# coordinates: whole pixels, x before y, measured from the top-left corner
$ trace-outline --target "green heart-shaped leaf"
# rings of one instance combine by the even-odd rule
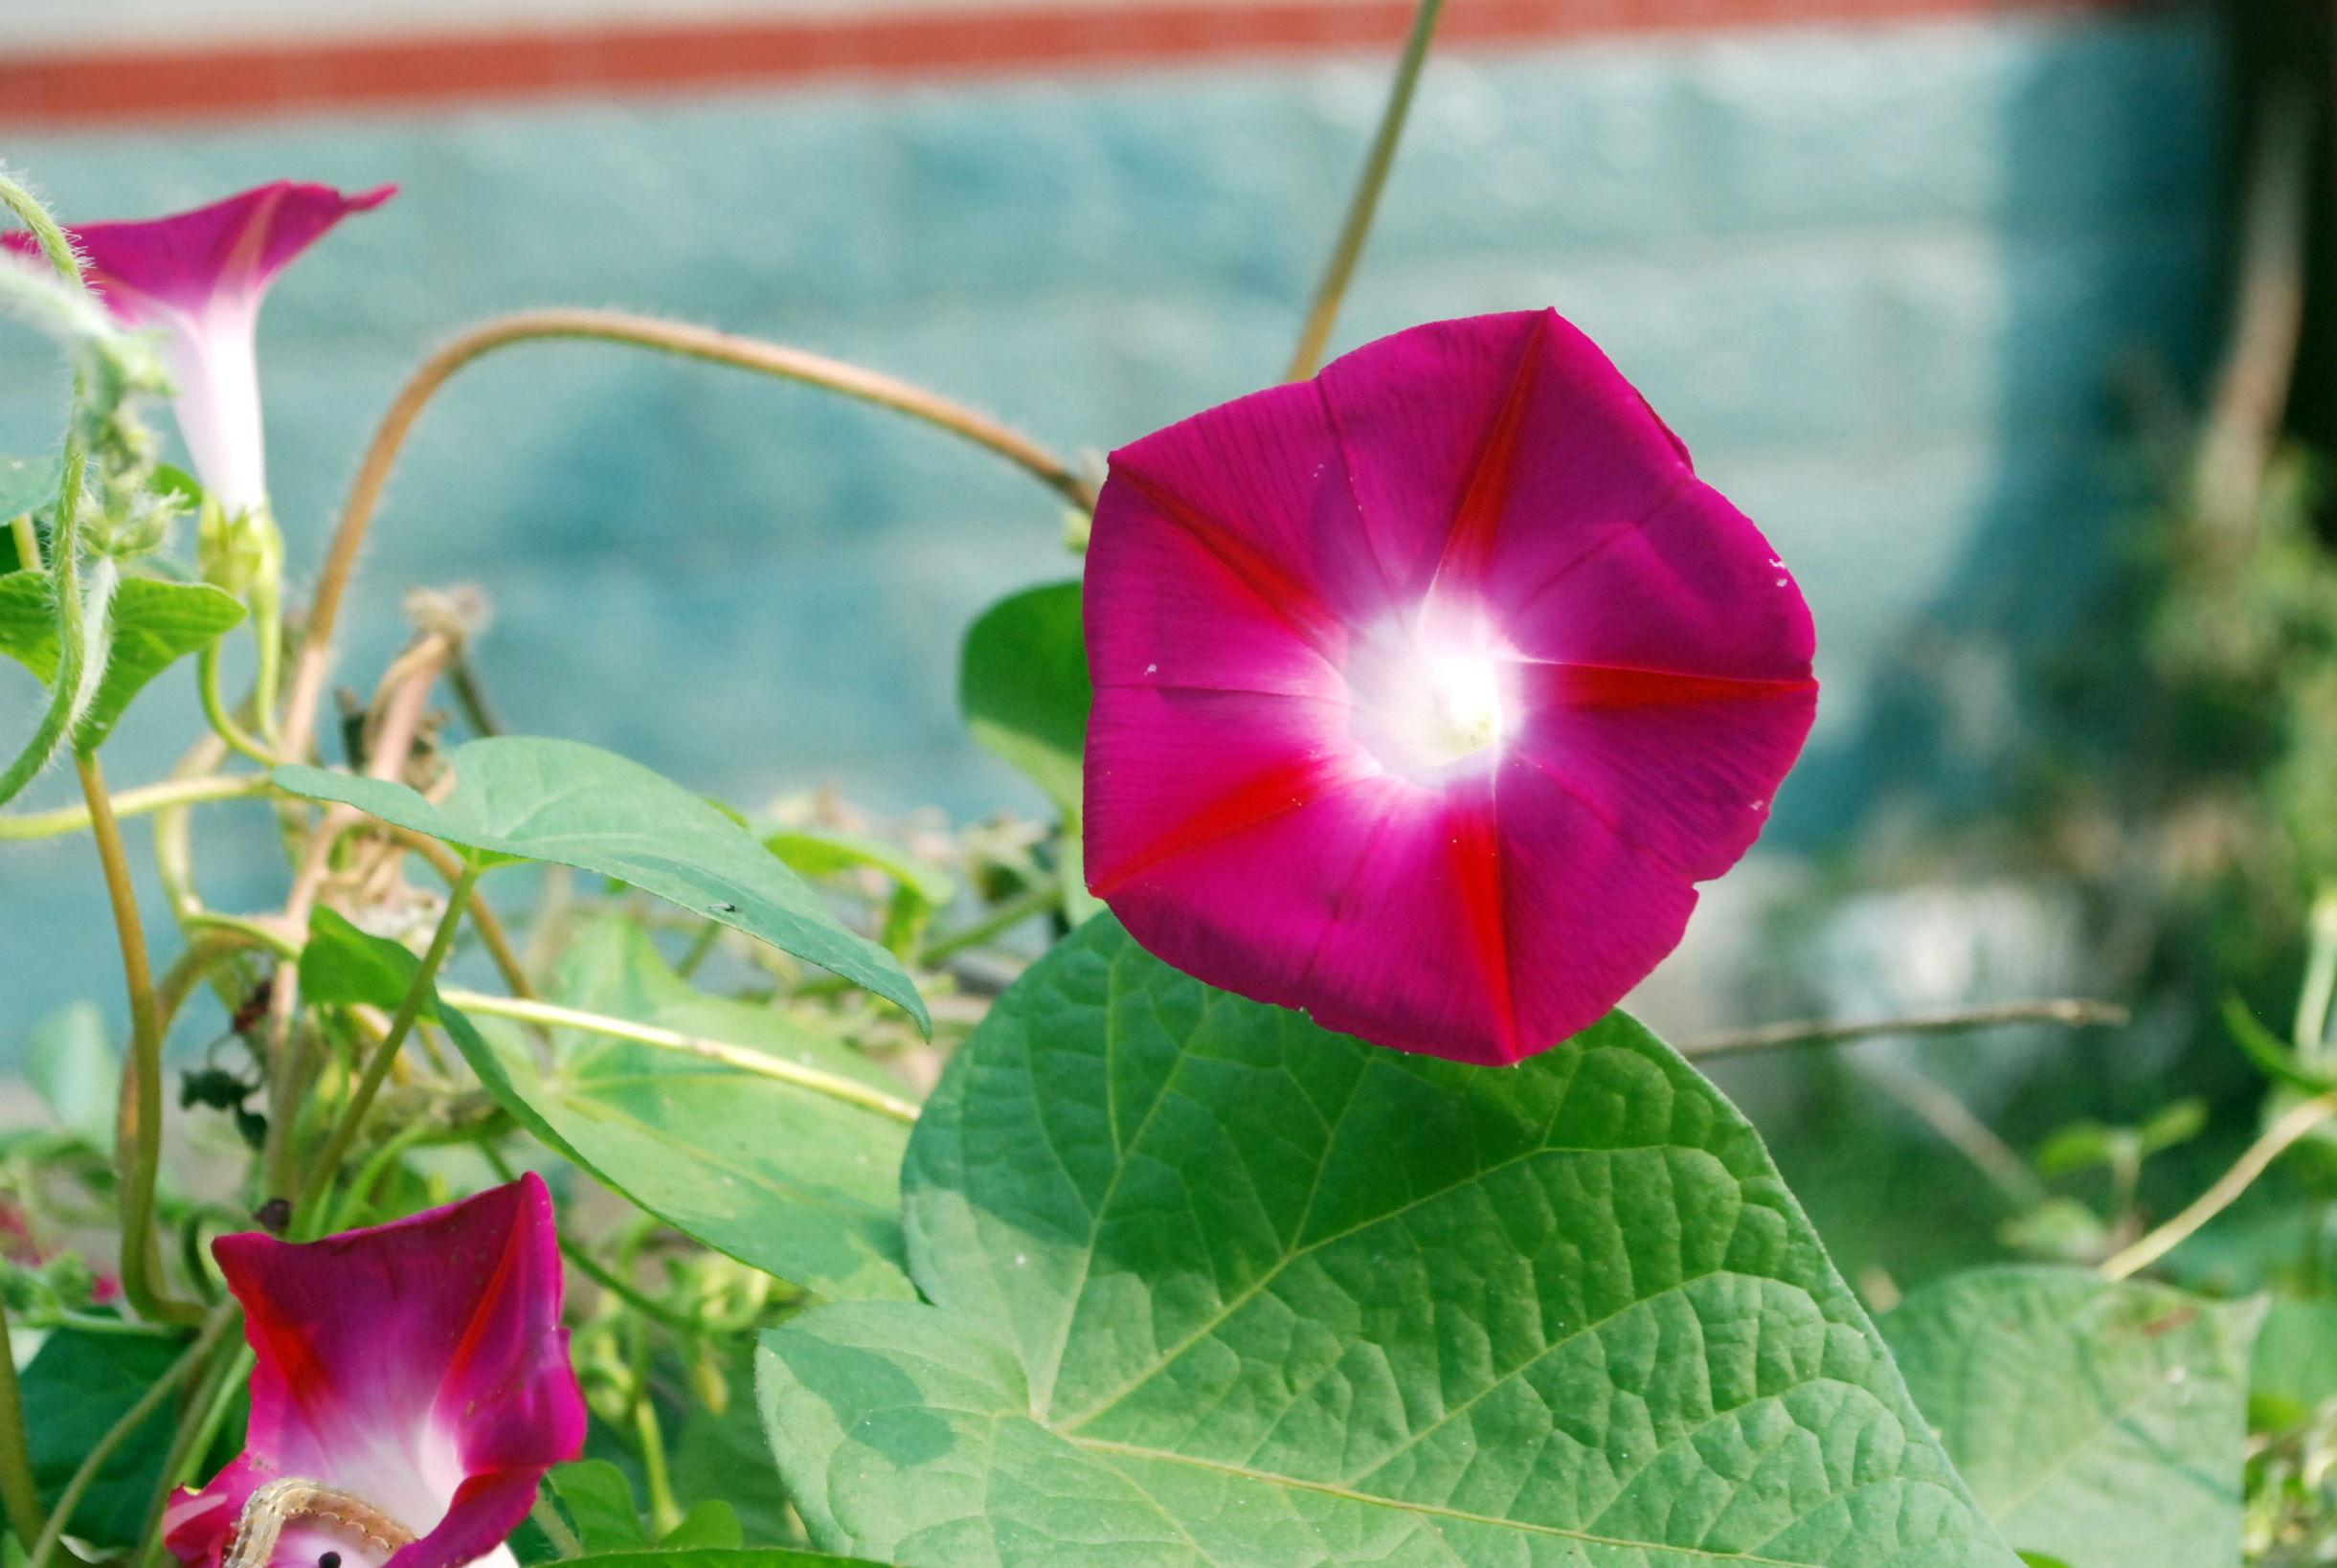
[[[1070,822],[1079,822],[1082,810],[1082,766],[1087,725],[1093,695],[1088,669],[1082,619],[1082,585],[1076,580],[1020,592],[993,605],[970,628],[960,660],[960,704],[977,742],[1036,781]]]
[[[77,749],[91,752],[101,747],[135,697],[171,663],[209,645],[244,619],[245,610],[232,595],[207,584],[127,578],[119,584],[110,601],[111,649],[99,687],[74,736]],[[55,681],[59,657],[51,583],[44,572],[25,571],[0,576],[0,651],[25,665],[45,685]]]
[[[2015,1546],[2084,1568],[2236,1568],[2240,1560],[2241,1481],[2251,1346],[2262,1316],[2261,1303],[2224,1304],[2142,1282],[2110,1283],[2086,1270],[1998,1266],[1957,1274],[1918,1290],[1882,1321],[1910,1386],[1989,1516]]]
[[[1219,994],[1145,954],[1111,918],[1098,916],[1009,989],[951,1064],[914,1133],[903,1181],[911,1272],[930,1302],[824,1307],[764,1335],[759,1357],[766,1422],[786,1486],[820,1545],[909,1564],[1110,1562],[1158,1564],[1426,1563],[1699,1568],[1730,1563],[1862,1568],[2009,1568],[2014,1560],[1977,1510],[1749,1125],[1678,1056],[1620,1014],[1527,1064],[1496,1071],[1402,1055],[1320,1030],[1298,1014]]]
[[[567,741],[513,737],[473,741],[450,754],[456,786],[437,805],[407,786],[303,766],[281,766],[273,775],[281,789],[310,798],[347,803],[392,823],[468,850],[484,866],[522,861],[555,862],[617,879],[760,939],[845,977],[906,1009],[929,1034],[930,1017],[914,987],[891,952],[844,927],[792,870],[724,812],[646,768],[597,749]]]

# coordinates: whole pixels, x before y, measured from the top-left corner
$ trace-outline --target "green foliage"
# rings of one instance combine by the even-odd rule
[[[581,1031],[559,1031],[550,1070],[540,1069],[524,1042],[503,1029],[496,1044],[449,1008],[448,1032],[496,1101],[541,1139],[668,1223],[740,1261],[830,1297],[910,1298],[900,1235],[897,1172],[908,1131],[898,1120],[802,1086],[674,1051]],[[587,932],[564,959],[551,992],[563,1003],[794,1061],[846,1081],[890,1088],[883,1074],[856,1053],[753,1005],[701,995],[672,974],[638,929],[614,920]]]
[[[128,577],[118,585],[110,602],[111,651],[97,691],[75,732],[75,745],[85,752],[99,749],[138,693],[172,663],[208,646],[243,620],[245,610],[232,596],[210,585]],[[0,651],[19,661],[46,685],[55,680],[58,663],[55,613],[49,579],[44,573],[21,571],[0,577]]]
[[[2064,1558],[2074,1568],[2223,1568],[2240,1560],[2241,1473],[2250,1352],[2263,1310],[2257,1304],[2221,1304],[2151,1284],[2108,1282],[2078,1270],[2005,1267],[1958,1274],[1917,1292],[1882,1322],[1911,1389],[1988,1514],[2014,1546]]]
[[[45,1506],[52,1509],[84,1456],[146,1390],[174,1364],[182,1347],[177,1339],[154,1335],[61,1329],[51,1333],[21,1376],[21,1394],[27,1416],[31,1465]],[[172,1435],[173,1416],[167,1406],[152,1413],[102,1466],[72,1519],[72,1534],[99,1545],[135,1545],[152,1494]]]
[[[775,1548],[726,1549],[685,1546],[678,1549],[595,1554],[571,1560],[579,1568],[848,1568],[857,1563],[863,1568],[877,1568],[862,1559]]]
[[[1072,824],[1082,814],[1082,770],[1087,725],[1093,695],[1088,669],[1082,619],[1082,584],[1076,580],[1022,591],[995,603],[970,628],[960,661],[959,703],[975,740],[1034,780]]]
[[[1620,1014],[1561,1049],[1501,1073],[1400,1055],[1314,1028],[1300,1015],[1219,994],[1152,959],[1102,917],[1058,946],[1002,997],[952,1064],[916,1131],[904,1177],[910,1258],[929,1301],[824,1307],[765,1334],[760,1364],[767,1425],[788,1488],[820,1544],[912,1563],[1090,1561],[1248,1563],[1426,1561],[1607,1564],[2010,1564],[1913,1405],[1878,1338],[1742,1118],[1676,1055]]]
[[[602,1460],[585,1460],[554,1467],[546,1478],[564,1520],[587,1552],[606,1552],[647,1546],[650,1540],[639,1513],[630,1480],[614,1465]]]
[[[101,1150],[110,1150],[114,1143],[121,1062],[97,1007],[79,1001],[35,1023],[28,1038],[22,1068],[26,1079],[63,1128],[84,1137]]]
[[[362,931],[335,910],[322,907],[312,914],[309,939],[302,950],[298,970],[302,996],[312,1004],[328,1006],[368,1005],[393,1011],[402,1003],[421,967],[420,958],[397,942]],[[418,1016],[437,1020],[442,1010],[434,986]]]
[[[386,821],[465,849],[482,866],[535,860],[565,864],[622,881],[826,968],[902,1006],[930,1033],[930,1018],[914,987],[890,952],[844,928],[792,870],[724,812],[643,767],[595,748],[537,737],[472,741],[448,756],[457,784],[438,804],[404,785],[297,766],[278,768],[275,780],[293,795],[350,804]]]

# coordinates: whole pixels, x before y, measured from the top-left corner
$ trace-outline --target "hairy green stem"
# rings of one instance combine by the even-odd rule
[[[91,818],[121,952],[131,1023],[129,1068],[121,1097],[117,1154],[122,1224],[120,1268],[124,1295],[142,1315],[158,1321],[193,1323],[203,1317],[201,1307],[169,1298],[161,1289],[158,1250],[152,1228],[163,1111],[162,1017],[127,859],[98,758],[81,752],[75,759]]]
[[[83,281],[79,259],[62,228],[24,185],[0,171],[0,206],[5,206],[33,235],[39,248],[59,277],[78,285]]]
[[[1383,112],[1337,238],[1315,296],[1285,379],[1293,381],[1308,378],[1319,368],[1345,294],[1363,251],[1385,181],[1392,167],[1421,72],[1427,59],[1445,0],[1420,0],[1397,70]]]
[[[28,1438],[5,1305],[0,1303],[0,1509],[4,1509],[9,1526],[21,1543],[29,1549],[43,1532],[46,1520],[31,1466]]]
[[[428,948],[382,1040],[370,1056],[348,1103],[315,1158],[295,1206],[294,1238],[308,1239],[324,1217],[323,1201],[342,1159],[353,1141],[397,1055],[435,991],[435,979],[451,950],[481,869],[473,865],[455,883]]]
[[[58,1503],[31,1554],[27,1568],[46,1568],[58,1552],[66,1526],[86,1491],[114,1453],[158,1409],[203,1359],[236,1320],[239,1310],[231,1301],[212,1310],[195,1338],[170,1368],[161,1375],[94,1445],[59,1496]]]
[[[87,449],[77,429],[67,439],[51,545],[51,581],[58,630],[58,656],[50,700],[33,734],[9,767],[0,773],[0,806],[16,797],[52,760],[82,708],[85,665],[89,662],[79,575],[79,500],[85,478]]]
[[[44,560],[36,529],[30,514],[22,514],[9,520],[20,569],[37,571],[43,570]]]

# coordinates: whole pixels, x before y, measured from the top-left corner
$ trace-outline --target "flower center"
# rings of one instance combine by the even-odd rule
[[[261,1488],[250,1494],[222,1561],[222,1568],[265,1568],[273,1561],[278,1542],[287,1529],[295,1525],[322,1526],[354,1545],[384,1556],[419,1538],[396,1519],[355,1494],[298,1478],[284,1478]]]
[[[1440,772],[1497,748],[1508,732],[1502,664],[1481,653],[1407,640],[1405,644],[1360,661],[1355,672],[1355,688],[1360,706],[1355,733],[1390,771],[1408,774]]]

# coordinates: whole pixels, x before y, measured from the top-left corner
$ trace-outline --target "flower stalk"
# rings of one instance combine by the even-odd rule
[[[1402,137],[1417,84],[1428,55],[1445,0],[1421,0],[1401,56],[1390,92],[1338,236],[1315,295],[1285,380],[1305,380],[1319,369],[1342,302],[1365,246],[1382,190]]]

